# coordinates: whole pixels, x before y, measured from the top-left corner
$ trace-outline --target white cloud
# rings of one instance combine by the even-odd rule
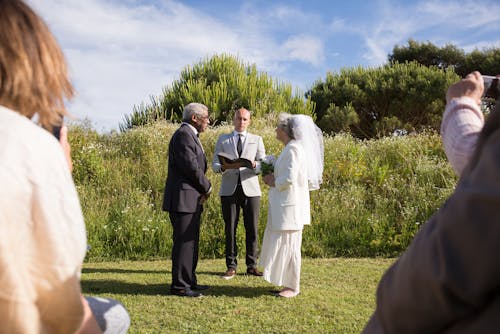
[[[438,45],[442,43],[447,44],[451,42],[461,48],[467,49],[461,38],[469,37],[475,33],[479,34],[479,30],[497,32],[500,24],[500,19],[497,14],[500,10],[500,5],[491,3],[487,5],[469,1],[450,1],[446,2],[434,1],[423,1],[415,4],[398,6],[393,2],[380,1],[380,12],[373,14],[379,17],[373,26],[367,25],[357,31],[365,40],[367,50],[363,56],[371,65],[381,65],[387,60],[387,56],[396,44],[406,44],[408,39],[421,35],[427,35],[426,40]],[[493,46],[491,41],[484,41],[478,40],[475,45],[486,45]]]
[[[428,17],[428,23],[448,25],[452,25],[461,30],[476,28],[486,26],[493,23],[497,28],[499,20],[498,15],[500,11],[500,4],[491,2],[485,3],[474,1],[451,1],[445,2],[433,0],[431,1],[425,1],[421,3],[416,7],[416,11],[419,13],[420,17]]]
[[[239,15],[231,21],[221,21],[179,2],[167,1],[156,4],[144,4],[139,1],[65,0],[31,0],[31,4],[44,18],[62,45],[70,66],[72,78],[77,90],[77,96],[70,105],[71,112],[80,118],[89,118],[97,124],[97,128],[116,128],[126,114],[130,114],[134,106],[148,100],[150,95],[157,95],[178,76],[183,68],[215,53],[227,53],[237,55],[244,63],[257,63],[260,70],[281,74],[287,69],[286,61],[296,61],[317,65],[324,60],[323,47],[319,38],[306,35],[289,36],[291,27],[298,29],[310,22],[310,16],[291,7],[281,6],[266,8],[243,6]],[[287,30],[282,41],[272,32]]]
[[[350,29],[346,23],[346,19],[338,18],[334,18],[331,22],[329,26],[329,30],[332,32],[342,32],[350,30]]]
[[[236,53],[240,50],[245,50],[238,35],[229,28],[211,18],[175,2],[168,2],[162,8],[149,6],[126,7],[120,4],[94,0],[78,1],[37,0],[32,2],[34,6],[46,20],[62,46],[70,66],[72,78],[77,90],[77,95],[70,105],[71,112],[79,118],[89,118],[97,123],[97,127],[116,128],[126,114],[131,114],[133,106],[149,99],[150,95],[160,93],[163,86],[170,84],[185,66],[192,64],[209,55],[223,52]]]
[[[313,36],[301,35],[290,37],[283,45],[284,52],[287,58],[293,60],[299,60],[316,66],[322,63],[324,59],[324,50],[322,42],[317,38]]]

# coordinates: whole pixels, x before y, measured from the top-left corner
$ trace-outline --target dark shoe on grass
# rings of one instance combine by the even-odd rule
[[[222,279],[223,278],[227,280],[234,278],[236,274],[236,270],[234,268],[230,268],[222,275]]]
[[[263,276],[263,273],[261,272],[256,268],[249,268],[247,269],[247,273],[248,275],[259,276]]]
[[[190,289],[171,289],[171,294],[173,295],[185,297],[191,297],[196,298],[204,296],[199,292],[194,291]]]

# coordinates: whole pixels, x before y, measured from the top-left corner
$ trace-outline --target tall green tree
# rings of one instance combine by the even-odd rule
[[[237,58],[230,55],[223,54],[212,56],[182,70],[180,78],[164,89],[160,96],[151,98],[149,103],[134,107],[132,114],[125,116],[124,122],[119,126],[122,131],[138,126],[154,122],[159,119],[165,119],[175,121],[181,120],[183,107],[190,102],[199,102],[208,106],[212,119],[215,124],[225,121],[230,121],[234,110],[241,107],[252,110],[255,118],[274,112],[300,113],[309,115],[313,115],[314,105],[309,99],[305,99],[303,93],[299,91],[292,92],[292,86],[288,84],[273,79],[264,72],[259,72],[255,65],[245,65]]]
[[[444,108],[446,91],[450,84],[460,79],[452,70],[441,70],[436,67],[428,67],[415,62],[401,64],[399,63],[389,64],[381,67],[365,69],[361,67],[340,70],[339,74],[327,73],[326,79],[317,81],[306,95],[316,104],[316,114],[319,125],[325,132],[334,133],[340,131],[347,131],[359,138],[369,138],[380,137],[392,134],[396,130],[417,131],[429,128],[434,129],[439,129],[441,117]]]
[[[481,51],[476,49],[470,53],[466,55],[465,60],[464,66],[457,70],[457,74],[463,77],[469,73],[476,70],[486,75],[495,75],[500,74],[500,48],[487,48]]]
[[[392,54],[389,54],[388,58],[389,62],[395,62],[402,63],[414,61],[426,66],[435,66],[441,69],[446,69],[451,66],[455,69],[458,69],[464,65],[465,57],[464,51],[451,44],[448,44],[443,47],[439,47],[429,42],[419,42],[409,38],[407,46],[402,46],[396,45],[393,50]]]
[[[396,45],[392,53],[388,55],[389,62],[395,62],[402,63],[414,61],[426,66],[435,66],[441,69],[445,69],[452,67],[460,77],[465,77],[469,72],[478,71],[483,74],[494,75],[500,74],[500,48],[496,47],[492,47],[481,50],[475,49],[471,53],[466,53],[461,49],[452,44],[448,44],[443,47],[439,47],[429,42],[418,42],[412,39],[408,39],[408,45],[402,46]]]

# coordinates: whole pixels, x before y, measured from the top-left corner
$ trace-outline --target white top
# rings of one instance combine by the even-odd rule
[[[302,230],[304,225],[309,225],[311,220],[310,213],[310,206],[309,187],[307,175],[307,164],[303,147],[295,140],[290,140],[281,153],[276,161],[274,166],[275,186],[270,188],[268,194],[268,228],[272,230]]]
[[[83,314],[80,296],[80,272],[86,249],[86,236],[83,218],[76,190],[62,149],[55,137],[25,117],[0,105],[0,307],[0,331],[7,333],[72,333],[79,327]]]
[[[460,176],[471,157],[475,149],[478,136],[484,125],[484,116],[475,100],[466,97],[452,99],[447,105],[444,113],[441,125],[441,135],[446,155],[450,163],[458,176]]]

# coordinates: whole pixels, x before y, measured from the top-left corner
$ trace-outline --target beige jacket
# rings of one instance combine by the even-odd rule
[[[218,156],[219,152],[225,152],[237,157],[236,145],[234,139],[234,131],[229,134],[224,134],[219,136],[214,153],[212,167],[215,173],[222,173],[222,178],[221,187],[219,193],[220,196],[231,196],[234,192],[236,188],[238,179],[238,173],[241,177],[241,183],[245,196],[250,197],[254,197],[261,196],[261,191],[258,176],[260,172],[260,160],[265,157],[265,149],[263,141],[261,137],[247,132],[242,151],[242,158],[257,162],[255,169],[242,167],[239,170],[233,169],[222,171],[220,162]]]

